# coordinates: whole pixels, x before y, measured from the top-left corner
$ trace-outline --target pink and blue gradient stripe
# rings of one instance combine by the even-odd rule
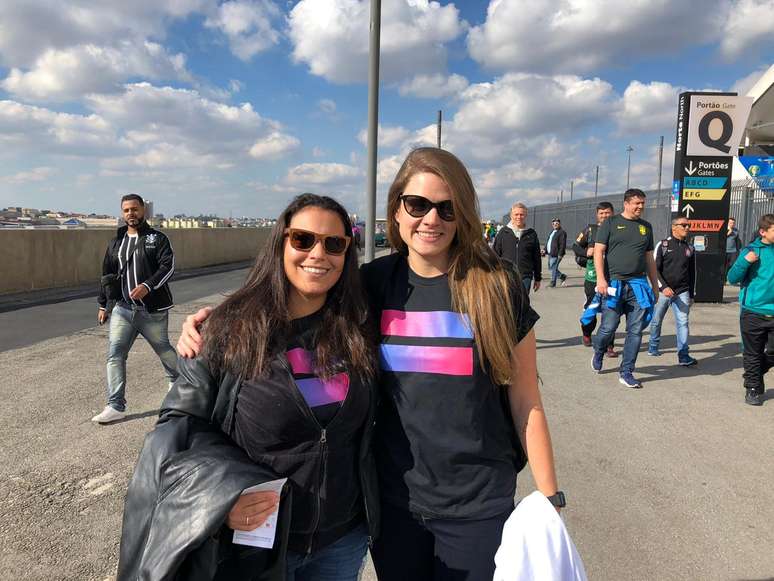
[[[473,353],[471,347],[451,347],[380,344],[380,362],[382,370],[394,372],[414,372],[461,376],[468,376],[473,374]]]
[[[296,384],[310,407],[315,407],[335,403],[340,403],[346,399],[350,382],[348,374],[342,372],[326,380],[316,377],[311,377],[299,379],[295,379]],[[311,352],[300,348],[296,348],[285,352],[294,375],[313,375],[314,371]]]
[[[473,339],[473,335],[469,325],[467,317],[459,313],[447,311],[415,311],[383,310],[381,320],[381,334],[385,336],[418,337],[447,338]]]

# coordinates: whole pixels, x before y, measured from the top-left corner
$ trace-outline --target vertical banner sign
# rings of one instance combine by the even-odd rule
[[[753,99],[748,97],[740,97],[733,93],[686,92],[679,95],[673,187],[670,208],[673,218],[679,215],[689,219],[691,238],[700,238],[703,244],[697,245],[697,277],[696,300],[700,302],[721,302],[723,297],[726,229],[729,215],[732,163],[745,130]]]

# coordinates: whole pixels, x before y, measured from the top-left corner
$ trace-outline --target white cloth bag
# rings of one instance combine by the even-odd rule
[[[495,556],[496,569],[493,581],[587,581],[583,564],[575,546],[570,537],[563,521],[553,506],[541,492],[535,491],[520,502],[506,522],[500,547]]]

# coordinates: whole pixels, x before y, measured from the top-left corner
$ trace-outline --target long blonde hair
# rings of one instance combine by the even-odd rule
[[[414,150],[407,156],[389,190],[387,206],[387,236],[391,246],[403,254],[408,254],[408,247],[401,237],[395,216],[399,210],[400,197],[411,178],[418,173],[431,173],[443,179],[451,192],[456,221],[456,233],[449,250],[449,281],[453,309],[468,316],[476,342],[482,369],[488,364],[491,378],[498,385],[509,384],[511,379],[511,352],[516,344],[517,325],[515,320],[512,292],[517,293],[517,300],[522,300],[521,286],[513,284],[513,279],[502,262],[487,245],[482,236],[478,199],[470,175],[460,160],[449,152],[438,148],[425,147]]]

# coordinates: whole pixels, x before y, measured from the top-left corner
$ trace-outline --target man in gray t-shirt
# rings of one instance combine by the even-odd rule
[[[626,316],[626,336],[619,373],[619,382],[627,387],[642,388],[641,383],[633,377],[633,372],[642,339],[646,309],[643,304],[645,293],[652,293],[652,303],[658,296],[658,281],[654,258],[652,252],[654,248],[653,231],[651,224],[641,218],[645,203],[645,193],[638,189],[630,189],[625,192],[623,212],[606,220],[599,228],[594,247],[594,262],[597,274],[597,292],[607,298],[612,281],[615,289],[615,306],[609,306],[607,300],[602,300],[602,317],[600,326],[594,339],[594,354],[591,367],[597,372],[601,371],[605,352],[613,337],[622,315]]]

